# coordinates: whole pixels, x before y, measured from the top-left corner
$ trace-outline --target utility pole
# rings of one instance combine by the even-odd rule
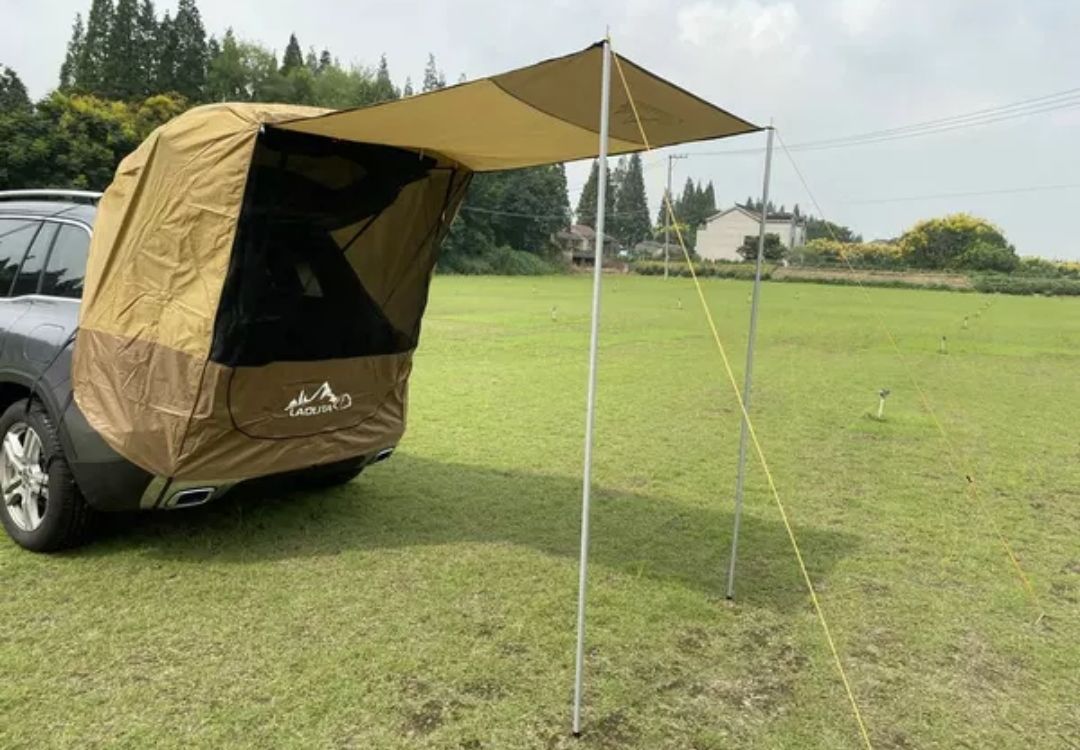
[[[663,207],[665,218],[664,251],[664,277],[666,280],[669,276],[669,238],[671,230],[672,218],[674,207],[674,201],[672,195],[672,168],[673,160],[687,158],[687,154],[668,154],[667,183],[667,190],[665,203]]]
[[[726,597],[731,600],[734,596],[734,578],[743,499],[748,434],[749,426],[748,421],[752,384],[753,361],[756,333],[759,297],[766,230],[768,216],[769,188],[774,131],[771,122],[767,132],[767,141],[760,218],[758,247],[754,283],[752,297],[744,383],[742,394],[743,410],[740,437],[735,502],[734,526],[728,576]]]

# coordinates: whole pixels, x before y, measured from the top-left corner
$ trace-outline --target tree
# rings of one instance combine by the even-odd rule
[[[577,224],[595,228],[597,218],[599,161],[594,160],[589,176],[580,195],[575,213]],[[607,190],[605,203],[608,214],[614,213],[614,192],[612,184],[612,172],[608,170]],[[609,227],[605,226],[605,233],[609,233]]]
[[[640,155],[635,153],[629,158],[617,184],[614,213],[618,220],[616,225],[617,237],[622,245],[629,248],[651,236],[651,228],[641,160]]]
[[[407,76],[402,92],[402,96],[405,97],[414,96],[414,91],[412,85],[411,78]]]
[[[282,59],[281,73],[286,76],[291,70],[301,67],[304,63],[303,55],[297,39],[294,33],[291,34]]]
[[[74,87],[82,92],[93,93],[101,93],[106,81],[109,37],[113,16],[112,0],[93,0],[88,15],[87,24],[79,61],[76,67],[77,75],[74,81]]]
[[[241,101],[249,99],[251,95],[250,84],[250,73],[245,64],[240,47],[230,26],[223,37],[218,54],[212,57],[210,61],[208,74],[207,97],[212,101]]]
[[[319,72],[319,65],[318,56],[313,46],[308,48],[309,49],[305,57],[304,65],[314,75]]]
[[[25,86],[17,74],[12,68],[5,66],[0,69],[0,113],[27,112],[32,111],[32,105]]]
[[[156,30],[154,39],[155,57],[155,66],[153,78],[155,90],[165,92],[178,90],[176,75],[178,48],[178,41],[174,22],[167,10]]]
[[[428,92],[446,87],[444,74],[437,68],[434,55],[429,53],[428,59],[425,66],[422,87],[422,92]]]
[[[778,262],[785,256],[787,249],[781,242],[779,235],[772,233],[766,233],[764,238],[763,259],[767,261]],[[756,262],[759,240],[758,235],[748,235],[744,237],[744,242],[737,249],[738,254],[749,262]]]
[[[381,55],[375,78],[375,102],[398,99],[401,96],[394,86],[390,77],[386,55]]]
[[[81,13],[77,13],[72,29],[72,35],[68,43],[65,58],[60,70],[60,77],[59,86],[61,90],[65,91],[73,87],[78,77],[84,46],[84,39],[85,31]]]
[[[156,72],[158,68],[158,53],[156,45],[158,34],[158,24],[156,14],[152,0],[143,0],[139,7],[136,17],[135,28],[135,33],[137,45],[137,60],[136,65],[140,85],[138,93],[142,96],[148,96],[157,90],[155,84]]]
[[[1007,255],[1015,256],[1015,251],[1000,231],[986,220],[968,214],[960,213],[920,222],[903,234],[899,242],[908,262],[915,267],[936,269],[961,268],[968,262],[1000,264]]]
[[[324,48],[319,56],[317,70],[318,74],[323,72],[334,64],[329,50]]]
[[[817,239],[833,239],[846,243],[857,243],[862,241],[861,235],[855,233],[851,228],[811,216],[806,218],[806,238],[808,242]]]
[[[195,0],[179,0],[173,26],[175,31],[176,49],[174,74],[175,90],[193,102],[205,99],[208,56],[205,30]]]
[[[104,77],[100,93],[113,98],[127,99],[140,95],[144,89],[142,82],[143,75],[139,68],[140,48],[137,25],[137,0],[117,0],[109,31],[104,69]]]

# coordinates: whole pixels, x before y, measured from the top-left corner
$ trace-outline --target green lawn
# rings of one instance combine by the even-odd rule
[[[605,278],[584,737],[569,738],[590,279],[573,278],[437,278],[412,381],[411,426],[396,456],[340,490],[123,519],[97,544],[63,556],[37,557],[0,541],[0,747],[685,748],[859,748],[859,737],[777,512],[756,463],[750,475],[735,603],[724,600],[739,413],[689,279]],[[1080,736],[1080,300],[889,290],[855,288],[775,283],[764,286],[754,403],[757,427],[876,748],[1077,748]],[[872,305],[884,317],[982,489],[986,508],[1011,541],[1033,583],[1046,617],[1037,619],[995,535],[968,496],[897,357],[878,327]],[[708,281],[705,290],[730,353],[741,369],[750,289],[744,282]],[[869,419],[881,387],[892,388],[884,423]]]

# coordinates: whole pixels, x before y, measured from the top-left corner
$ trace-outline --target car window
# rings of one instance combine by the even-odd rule
[[[14,279],[24,256],[40,225],[40,221],[34,220],[0,218],[0,297],[8,297]]]
[[[58,225],[52,222],[45,222],[35,237],[28,252],[23,259],[9,294],[13,297],[37,293],[41,276],[41,272],[54,237],[57,231]]]
[[[41,289],[42,294],[55,296],[75,298],[81,297],[86,266],[89,242],[89,234],[81,228],[69,225],[64,225],[60,227],[47,261]]]

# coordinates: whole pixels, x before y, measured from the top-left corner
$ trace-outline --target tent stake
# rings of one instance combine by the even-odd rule
[[[769,188],[774,131],[771,124],[768,129],[763,184],[761,214],[759,228],[759,237],[754,282],[751,301],[751,308],[742,399],[745,412],[741,422],[735,501],[734,526],[728,573],[726,598],[730,600],[734,598],[734,579],[744,491],[745,468],[747,455],[748,427],[746,415],[750,411],[753,365],[760,289],[767,221],[769,196]]]
[[[586,598],[593,441],[595,416],[601,282],[605,227],[610,87],[610,45],[606,38],[602,46],[602,69],[597,198],[596,231],[594,250],[594,269],[586,417],[582,501],[576,653],[572,727],[573,735],[580,736],[581,712],[584,662]]]

